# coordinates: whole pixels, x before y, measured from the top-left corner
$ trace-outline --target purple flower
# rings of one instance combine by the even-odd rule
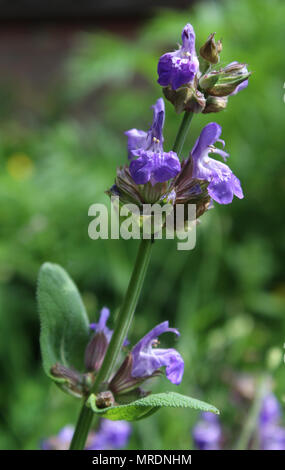
[[[211,153],[219,154],[225,161],[229,154],[222,150],[215,147],[213,144],[218,141],[224,146],[224,142],[219,138],[221,134],[221,127],[216,123],[212,122],[205,126],[196,142],[192,151],[193,167],[193,172],[192,177],[208,181],[209,183],[207,190],[212,199],[221,204],[227,204],[232,202],[234,194],[240,199],[244,197],[239,179],[235,176],[227,165],[209,157],[210,152]]]
[[[263,401],[259,416],[259,421],[261,426],[264,426],[268,424],[275,424],[279,422],[281,418],[281,409],[280,404],[276,397],[273,393],[271,393],[264,398]]]
[[[96,433],[92,433],[87,442],[86,450],[105,450],[120,449],[126,446],[128,442],[131,432],[131,425],[125,421],[111,421],[103,418],[99,429]]]
[[[102,419],[99,428],[96,432],[92,431],[89,433],[86,444],[85,450],[104,450],[121,449],[127,445],[131,432],[131,425],[124,421],[110,421],[106,419]],[[68,450],[74,431],[74,426],[67,425],[57,435],[43,441],[41,447],[44,450]]]
[[[270,425],[266,425],[260,432],[260,440],[261,450],[285,450],[285,428],[274,424]]]
[[[198,422],[194,427],[192,431],[192,435],[194,442],[196,446],[199,450],[220,450],[220,442],[222,434],[221,428],[218,417],[212,413],[208,412],[201,413],[201,418]]]
[[[91,323],[89,328],[93,330],[97,333],[101,332],[104,333],[109,343],[113,332],[113,330],[111,330],[106,326],[107,322],[107,321],[110,315],[110,311],[107,307],[103,307],[100,312],[100,315],[98,323]]]
[[[176,51],[164,54],[160,59],[158,65],[158,76],[159,74],[158,82],[161,86],[165,87],[169,85],[175,90],[183,85],[193,81],[195,75],[199,68],[199,63],[195,48],[195,33],[191,24],[186,24],[182,32],[182,46]]]
[[[149,377],[157,370],[164,366],[166,367],[166,376],[172,383],[177,385],[181,382],[184,370],[184,362],[180,354],[174,349],[165,349],[157,348],[157,337],[166,332],[171,332],[179,336],[178,330],[169,327],[168,321],[165,321],[154,328],[137,343],[133,348],[131,353],[133,358],[132,377]]]
[[[175,152],[172,151],[168,152],[163,152],[163,129],[165,112],[164,101],[160,98],[153,107],[154,112],[152,125],[148,132],[135,129],[131,129],[125,133],[128,138],[128,153],[129,159],[133,159],[130,164],[130,173],[136,184],[145,184],[150,181],[151,184],[162,183],[176,176],[179,172],[181,168],[180,162]],[[138,157],[135,161],[133,157]]]
[[[53,436],[49,438],[42,441],[41,446],[42,450],[64,450],[68,449],[73,436],[74,431],[74,427],[70,425],[67,425],[60,430],[57,436]]]
[[[279,424],[281,417],[281,412],[280,405],[275,395],[271,393],[264,398],[260,412],[259,417],[259,433],[260,445],[262,450],[285,450],[285,428],[280,426]]]

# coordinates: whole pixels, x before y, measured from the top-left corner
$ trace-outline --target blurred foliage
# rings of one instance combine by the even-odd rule
[[[88,207],[95,202],[109,203],[104,191],[113,184],[115,168],[126,161],[126,139],[122,132],[133,127],[146,129],[151,119],[150,105],[162,94],[156,82],[156,67],[159,56],[175,46],[185,22],[191,22],[196,30],[198,46],[214,31],[223,39],[223,63],[235,60],[248,63],[253,72],[249,87],[237,96],[230,98],[227,110],[216,115],[196,116],[184,149],[186,156],[203,126],[212,119],[221,124],[231,167],[242,182],[245,198],[230,205],[217,207],[204,216],[198,230],[197,246],[193,252],[177,252],[175,243],[169,240],[155,243],[153,257],[130,337],[134,342],[160,321],[169,319],[171,324],[181,330],[181,339],[175,345],[184,356],[186,365],[183,383],[173,390],[211,402],[222,410],[222,422],[227,430],[226,444],[229,448],[240,431],[250,403],[237,401],[230,378],[239,373],[259,374],[269,370],[273,375],[278,397],[283,400],[285,382],[282,347],[285,339],[284,330],[285,282],[282,276],[284,256],[284,227],[281,222],[284,205],[284,95],[285,65],[283,52],[285,4],[282,0],[233,0],[221,2],[201,2],[190,12],[161,11],[129,40],[104,32],[78,35],[76,44],[64,66],[65,76],[42,102],[39,109],[33,111],[34,101],[25,113],[17,113],[17,76],[12,84],[1,83],[0,144],[0,326],[1,332],[0,355],[1,379],[0,448],[37,448],[42,438],[56,433],[65,424],[75,422],[79,405],[74,398],[65,395],[49,382],[41,367],[38,342],[39,324],[35,303],[36,275],[44,260],[61,264],[79,285],[90,318],[94,321],[100,307],[106,305],[116,312],[126,288],[137,247],[137,241],[109,240],[93,241],[88,238]],[[190,431],[198,413],[167,410],[135,425],[129,448],[152,449],[186,449],[192,446]],[[167,103],[164,148],[170,149],[181,118]],[[166,380],[152,387],[158,392],[166,388]]]

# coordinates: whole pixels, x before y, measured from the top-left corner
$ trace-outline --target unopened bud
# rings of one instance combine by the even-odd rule
[[[115,402],[115,401],[114,397],[111,391],[100,392],[96,397],[96,404],[97,408],[102,409],[114,406]]]
[[[88,371],[98,371],[102,364],[108,345],[108,341],[103,331],[98,331],[100,332],[95,333],[89,342],[86,348],[85,353],[85,366]]]
[[[63,379],[62,382],[58,382],[57,385],[63,390],[72,395],[78,397],[82,397],[84,393],[84,375],[75,370],[69,368],[59,363],[57,363],[51,367],[50,372],[52,376],[59,379]]]
[[[143,202],[139,192],[139,188],[133,180],[130,174],[128,166],[124,166],[117,169],[117,174],[115,184],[108,190],[105,192],[110,196],[118,197],[119,195],[120,200],[120,204],[136,204],[140,206]]]
[[[206,101],[203,93],[198,90],[195,84],[191,84],[190,86],[184,86],[176,90],[174,90],[170,87],[163,88],[163,92],[166,98],[174,105],[175,109],[178,114],[185,111],[197,113],[201,112],[205,108]]]
[[[225,96],[224,97],[208,96],[204,110],[202,112],[205,114],[215,112],[213,113],[219,112],[223,110],[227,107],[228,98]]]
[[[222,49],[222,44],[220,39],[216,44],[214,37],[216,33],[211,33],[213,34],[210,34],[207,40],[204,45],[200,48],[200,54],[206,61],[211,63],[216,65],[219,61],[219,53],[220,53]]]
[[[247,69],[246,65],[235,62],[217,71],[213,71],[208,73],[204,75],[200,78],[199,83],[200,87],[204,90],[210,95],[220,97],[229,95],[235,91],[238,86],[243,82],[248,79],[251,74]]]

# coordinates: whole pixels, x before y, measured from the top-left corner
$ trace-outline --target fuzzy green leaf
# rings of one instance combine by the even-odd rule
[[[93,393],[88,399],[87,404],[94,412],[102,417],[112,420],[118,420],[135,421],[149,416],[160,409],[165,407],[180,408],[191,408],[197,410],[212,412],[219,415],[219,410],[213,406],[205,402],[189,397],[173,392],[165,392],[167,393],[152,394],[128,404],[110,407],[109,408],[101,409],[97,408],[96,403],[96,397]]]
[[[40,269],[38,283],[37,296],[41,327],[40,342],[43,365],[46,374],[58,382],[63,382],[63,379],[55,379],[50,373],[50,369],[55,363],[59,363],[67,367],[75,368],[80,371],[83,369],[84,351],[88,341],[89,331],[89,323],[87,315],[79,293],[76,286],[65,270],[58,265],[49,263],[45,263]]]

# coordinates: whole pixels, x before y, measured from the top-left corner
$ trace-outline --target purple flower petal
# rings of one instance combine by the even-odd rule
[[[169,323],[167,321],[158,325],[154,328],[137,343],[132,350],[133,362],[132,377],[149,377],[156,371],[162,367],[166,366],[166,377],[173,383],[177,385],[181,382],[184,370],[184,362],[180,354],[174,349],[162,349],[154,347],[156,343],[157,337],[166,332],[171,332],[179,336],[178,330],[168,327]]]
[[[107,321],[110,315],[110,311],[107,307],[103,307],[100,312],[100,315],[98,323],[92,323],[89,325],[90,329],[94,330],[96,332],[94,333],[102,332],[104,333],[108,341],[109,342],[110,342],[113,332],[113,330],[109,329],[107,326]],[[123,346],[127,346],[130,342],[126,338],[123,344]]]
[[[235,90],[231,93],[230,92],[229,96],[233,96],[235,95],[244,89],[247,88],[247,87],[249,83],[248,79],[245,80],[237,86]]]
[[[226,164],[209,157],[210,153],[220,154],[225,161],[229,154],[222,150],[214,147],[215,142],[220,141],[224,146],[224,141],[221,141],[220,137],[221,133],[221,128],[218,124],[213,122],[205,126],[195,144],[191,153],[193,161],[193,177],[210,182],[209,183],[208,188],[208,192],[212,199],[221,204],[228,204],[232,202],[234,195],[241,199],[244,197],[239,179],[235,176]]]
[[[165,114],[165,108],[163,99],[159,98],[153,107],[153,120],[152,125],[147,133],[134,129],[126,132],[128,139],[128,145],[129,157],[133,158],[138,157],[137,159],[133,159],[130,164],[130,173],[136,184],[145,184],[150,181],[152,185],[158,183],[162,183],[176,176],[181,169],[180,162],[175,152],[163,152],[163,130]]]
[[[110,342],[110,340],[113,332],[114,331],[109,329],[106,325],[108,319],[110,314],[110,310],[106,307],[103,307],[100,312],[99,322],[97,323],[91,323],[89,328],[93,330],[97,333],[102,331]]]
[[[153,111],[153,122],[150,130],[151,132],[151,137],[153,141],[153,137],[154,137],[160,141],[161,145],[163,144],[163,131],[165,116],[165,107],[164,100],[160,97],[152,107]]]
[[[125,134],[128,138],[128,158],[131,159],[133,158],[133,151],[138,149],[142,147],[143,146],[145,142],[147,137],[147,133],[141,130],[133,129],[131,129],[127,131],[126,130]]]
[[[185,84],[192,82],[199,67],[199,63],[195,48],[195,35],[193,27],[189,24],[187,24],[182,31],[182,47],[177,51],[164,54],[159,60],[157,69],[159,78],[158,79],[158,83],[163,87],[170,85],[174,91],[175,90]]]
[[[193,26],[189,23],[187,24],[186,24],[183,30],[181,35],[182,43],[182,48],[186,51],[187,51],[191,54],[195,54],[195,34]]]
[[[152,163],[152,159],[150,155],[149,157],[147,152],[141,152],[141,156],[135,160],[133,160],[130,164],[130,173],[132,177],[136,184],[146,184],[150,179],[153,166]]]

